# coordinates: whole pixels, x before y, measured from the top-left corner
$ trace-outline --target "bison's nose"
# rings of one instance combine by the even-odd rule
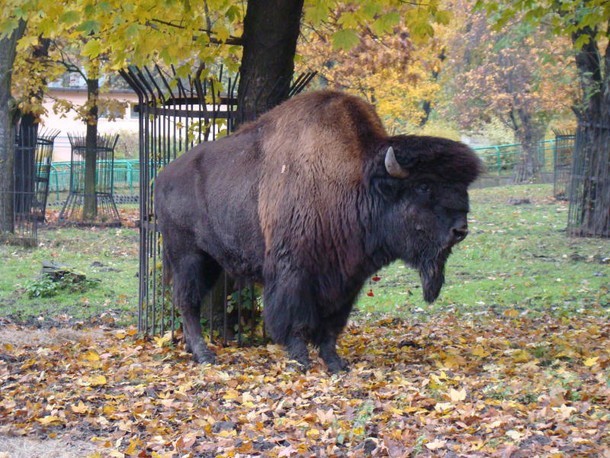
[[[459,224],[453,227],[451,231],[451,234],[453,238],[453,243],[457,244],[458,243],[465,239],[468,234],[468,229],[467,224],[463,223],[465,224]]]

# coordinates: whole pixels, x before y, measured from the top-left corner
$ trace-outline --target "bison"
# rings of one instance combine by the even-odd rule
[[[444,267],[453,246],[467,237],[468,187],[481,171],[481,162],[470,148],[459,142],[435,137],[406,135],[388,136],[373,107],[358,97],[335,91],[318,91],[295,96],[223,139],[198,145],[165,167],[156,179],[154,196],[157,225],[162,235],[164,264],[173,277],[173,302],[181,311],[186,348],[198,363],[214,362],[215,357],[202,338],[199,306],[224,269],[233,277],[263,284],[264,321],[272,340],[285,346],[290,357],[307,369],[310,365],[308,344],[314,345],[331,373],[348,368],[336,350],[337,339],[345,326],[354,303],[365,281],[380,268],[399,258],[419,272],[426,302],[435,301],[444,282]]]

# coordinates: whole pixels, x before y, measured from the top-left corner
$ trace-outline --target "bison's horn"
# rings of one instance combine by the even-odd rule
[[[392,146],[389,146],[386,152],[385,159],[385,167],[389,175],[396,178],[406,178],[409,174],[406,170],[401,167],[397,160]]]

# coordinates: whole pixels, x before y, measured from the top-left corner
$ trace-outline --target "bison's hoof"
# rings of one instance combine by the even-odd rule
[[[299,372],[304,373],[308,372],[311,367],[311,362],[308,360],[299,360],[293,359],[288,362],[286,366],[286,370],[290,372]]]
[[[348,372],[350,369],[349,365],[346,361],[341,358],[337,358],[337,359],[330,362],[327,362],[327,366],[328,370],[331,374],[335,374],[343,371]]]
[[[193,358],[196,363],[201,364],[213,364],[216,362],[216,358],[215,354],[210,351],[206,352],[198,353],[193,353]]]

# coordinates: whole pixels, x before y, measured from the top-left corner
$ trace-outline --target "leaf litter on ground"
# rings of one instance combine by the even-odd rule
[[[217,346],[218,365],[199,366],[193,363],[183,346],[166,337],[141,338],[135,329],[92,328],[68,332],[52,329],[47,339],[29,340],[30,328],[5,322],[0,330],[0,436],[18,436],[41,441],[79,439],[95,446],[90,456],[184,457],[403,456],[502,456],[510,457],[557,456],[610,456],[610,332],[607,310],[599,306],[578,317],[526,316],[515,313],[464,316],[442,313],[425,322],[390,318],[352,322],[340,340],[340,353],[351,362],[351,371],[330,377],[319,360],[308,373],[301,373],[278,345],[243,348]]]

